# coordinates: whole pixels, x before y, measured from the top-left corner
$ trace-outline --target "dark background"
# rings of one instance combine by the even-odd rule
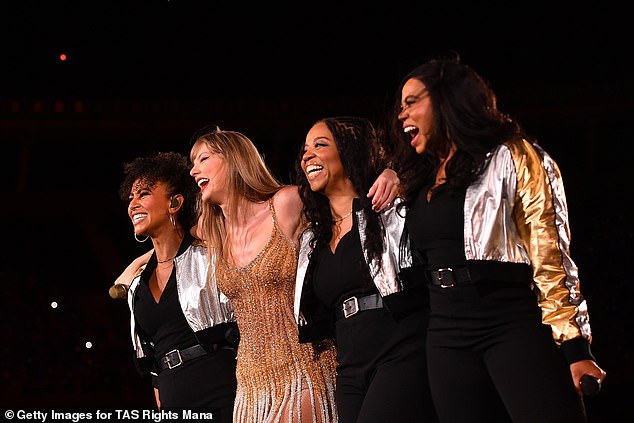
[[[633,90],[629,17],[623,7],[608,2],[540,7],[508,3],[482,8],[454,3],[400,2],[359,3],[295,2],[286,5],[179,1],[5,2],[0,8],[0,140],[2,148],[0,226],[1,233],[0,282],[3,289],[0,354],[2,408],[33,407],[151,407],[154,399],[147,381],[139,378],[132,364],[127,303],[109,298],[107,289],[128,262],[151,246],[135,242],[125,205],[116,197],[124,162],[157,150],[174,150],[188,155],[191,134],[209,123],[245,133],[254,141],[277,176],[288,183],[295,152],[314,120],[330,115],[363,115],[381,124],[401,77],[415,65],[452,48],[491,83],[498,95],[498,106],[518,119],[560,165],[566,186],[572,234],[572,255],[580,270],[582,290],[588,301],[594,337],[592,349],[608,376],[600,396],[586,401],[591,422],[611,421],[610,415],[632,416],[628,402],[634,375],[631,301],[634,293],[632,273],[631,179]],[[540,392],[526,392],[538,402]]]

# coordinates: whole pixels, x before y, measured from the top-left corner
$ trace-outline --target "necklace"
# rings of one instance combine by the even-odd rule
[[[333,222],[336,223],[340,222],[347,218],[348,217],[352,214],[352,209],[350,212],[343,216],[339,218],[333,218]]]
[[[162,261],[157,259],[157,263],[159,263],[159,264],[167,262],[175,259],[175,256],[171,258],[168,258]]]

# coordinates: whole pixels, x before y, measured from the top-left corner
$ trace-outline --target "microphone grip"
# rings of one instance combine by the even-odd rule
[[[109,288],[109,294],[112,299],[125,299],[127,298],[128,286],[124,284],[116,283]]]
[[[580,382],[580,386],[584,396],[595,396],[600,392],[601,386],[600,380],[590,375],[586,374],[581,378]]]

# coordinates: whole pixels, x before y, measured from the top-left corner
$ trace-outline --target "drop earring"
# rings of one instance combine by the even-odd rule
[[[169,217],[170,221],[172,224],[174,229],[177,229],[175,220],[174,215],[170,214]]]

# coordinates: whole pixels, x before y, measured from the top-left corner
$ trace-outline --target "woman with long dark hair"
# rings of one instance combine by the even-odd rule
[[[336,398],[341,423],[398,422],[436,422],[434,409],[429,392],[425,355],[426,326],[428,317],[426,287],[420,280],[408,285],[401,268],[413,265],[408,242],[401,246],[404,219],[393,204],[378,214],[363,196],[384,166],[376,132],[370,121],[358,117],[345,116],[320,119],[311,127],[296,164],[297,178],[308,227],[302,238],[295,295],[296,316],[301,341],[317,344],[334,340],[337,348]]]
[[[596,363],[590,351],[591,333],[587,304],[581,292],[577,268],[570,255],[570,236],[567,205],[560,171],[556,163],[536,142],[525,134],[519,123],[497,108],[495,93],[484,79],[455,56],[430,60],[409,72],[400,84],[391,126],[399,173],[404,183],[407,230],[425,269],[430,292],[430,317],[427,354],[432,394],[442,422],[486,422],[492,404],[501,399],[513,422],[584,422],[585,415],[581,394],[581,380],[586,374],[602,382],[606,374]]]

